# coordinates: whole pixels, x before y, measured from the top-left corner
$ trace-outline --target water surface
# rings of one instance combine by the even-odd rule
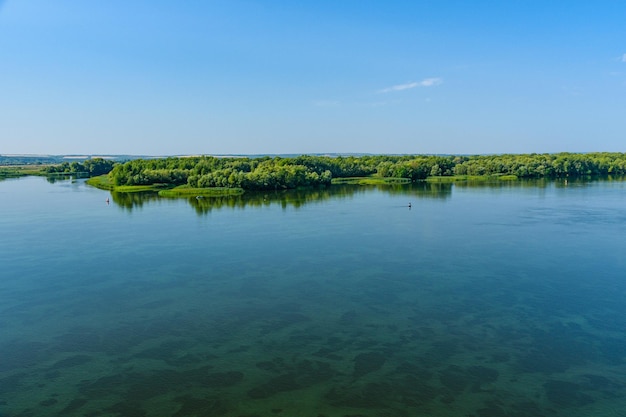
[[[114,195],[86,186],[82,180],[48,182],[39,177],[0,181],[0,415],[5,416],[369,416],[471,416],[475,417],[624,416],[626,408],[626,295],[624,249],[626,245],[626,183],[621,181],[511,182],[492,184],[420,184],[387,188],[350,186],[312,192],[272,193],[221,199],[161,199],[148,195]]]

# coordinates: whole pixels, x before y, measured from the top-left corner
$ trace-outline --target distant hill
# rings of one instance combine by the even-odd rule
[[[154,157],[146,156],[124,155],[44,155],[22,154],[0,154],[0,166],[27,165],[50,165],[59,164],[65,162],[83,162],[90,159],[99,158],[107,159],[117,161],[125,161],[143,158],[144,159],[156,158]]]
[[[149,155],[74,155],[46,155],[24,154],[0,154],[0,165],[6,166],[15,165],[48,165],[59,164],[63,162],[83,162],[89,159],[100,158],[118,161],[126,161],[140,159],[158,159],[170,157],[207,156],[230,158],[254,158],[271,157],[294,158],[304,154],[208,154],[186,155],[163,155],[159,156]],[[344,157],[351,156],[356,157],[372,155],[367,153],[309,153],[310,156]]]

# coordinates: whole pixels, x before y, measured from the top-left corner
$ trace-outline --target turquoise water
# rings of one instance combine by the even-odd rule
[[[626,181],[510,182],[495,184],[425,184],[392,187],[339,187],[324,191],[257,195],[244,198],[163,200],[150,195],[114,195],[86,186],[82,180],[48,182],[37,177],[0,181],[0,416],[226,416],[333,417],[470,416],[475,417],[626,416]]]

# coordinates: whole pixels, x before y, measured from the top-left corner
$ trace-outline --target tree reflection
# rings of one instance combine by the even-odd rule
[[[549,186],[563,188],[574,185],[580,186],[599,180],[597,177],[579,177],[574,179],[561,179],[553,180],[541,179],[501,181],[503,180],[483,181],[432,182],[421,181],[407,184],[363,185],[344,184],[317,188],[275,191],[254,192],[250,191],[238,196],[215,196],[193,197],[184,198],[198,215],[203,215],[215,210],[228,208],[232,209],[255,208],[274,205],[280,205],[283,209],[292,208],[299,208],[305,205],[325,201],[331,199],[347,199],[359,194],[366,193],[376,190],[388,193],[395,196],[403,196],[414,199],[426,198],[433,199],[451,199],[453,188],[484,188],[495,189],[518,188],[545,188]],[[131,193],[111,192],[112,201],[119,206],[129,211],[149,203],[164,199],[155,192],[141,192]],[[624,181],[625,177],[608,177],[601,180],[616,181]]]
[[[49,174],[46,174],[46,181],[52,185],[58,181],[63,181],[79,179],[88,178],[90,177],[85,173],[53,173]]]
[[[291,208],[298,208],[305,205],[332,199],[341,199],[350,198],[356,195],[378,190],[395,195],[403,195],[416,198],[447,198],[451,196],[452,184],[445,184],[420,182],[411,184],[379,185],[335,185],[326,187],[278,191],[250,192],[237,196],[219,196],[185,197],[189,205],[199,214],[205,214],[217,209],[232,208],[261,207],[279,204],[283,209]],[[112,202],[129,211],[149,203],[163,199],[155,192],[137,192],[133,193],[111,192]]]
[[[131,211],[135,208],[141,208],[145,204],[151,202],[156,201],[160,199],[157,192],[149,191],[151,192],[140,192],[128,193],[111,191],[111,197],[113,202],[126,210]]]

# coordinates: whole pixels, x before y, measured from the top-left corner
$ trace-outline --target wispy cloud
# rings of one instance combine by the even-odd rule
[[[443,83],[443,80],[440,78],[427,78],[417,82],[413,82],[404,84],[396,85],[386,88],[378,91],[381,93],[385,93],[401,91],[415,88],[420,87],[430,87],[439,85]]]
[[[626,62],[626,52],[624,55],[623,53],[621,60],[622,62]]]

